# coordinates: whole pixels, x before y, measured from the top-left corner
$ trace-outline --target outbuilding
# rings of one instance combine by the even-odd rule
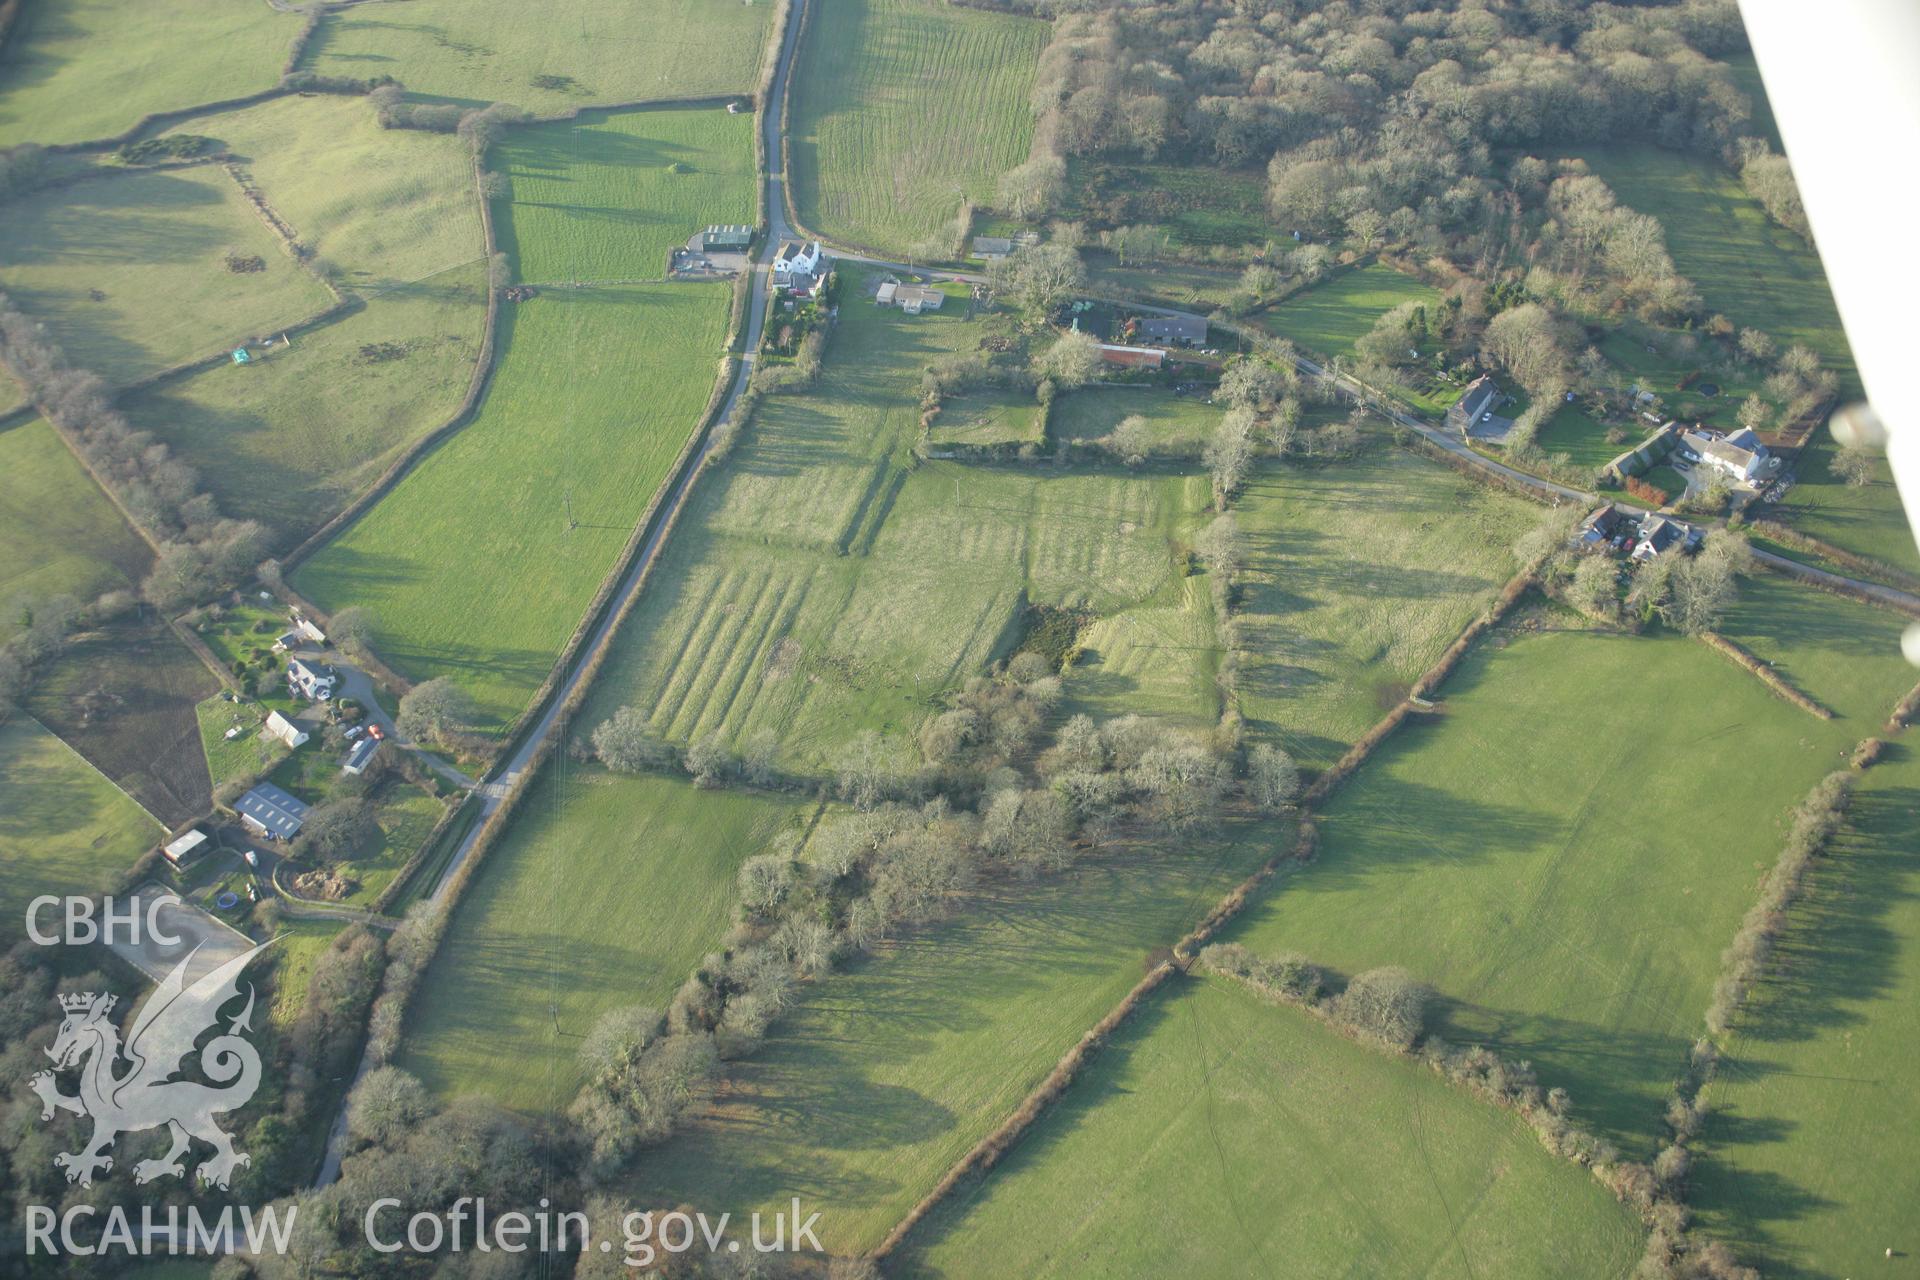
[[[235,801],[234,808],[249,829],[266,838],[289,841],[297,837],[310,811],[309,806],[276,786],[265,782],[258,784]]]

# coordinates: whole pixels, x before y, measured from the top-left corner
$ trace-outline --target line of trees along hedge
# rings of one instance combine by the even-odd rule
[[[136,430],[113,407],[106,383],[96,375],[73,367],[41,327],[15,308],[5,294],[0,294],[0,357],[25,384],[34,404],[84,456],[93,472],[112,489],[120,505],[156,546],[156,564],[141,588],[147,599],[168,610],[205,598],[249,576],[266,552],[271,533],[256,521],[225,518],[212,495],[200,488],[197,473],[147,432]]]

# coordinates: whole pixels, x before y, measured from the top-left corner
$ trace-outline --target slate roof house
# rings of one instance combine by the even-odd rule
[[[287,672],[289,686],[296,692],[309,699],[325,700],[331,697],[337,678],[332,670],[321,665],[309,663],[296,657],[289,662]]]
[[[1728,476],[1738,482],[1750,482],[1757,479],[1769,460],[1770,454],[1751,429],[1744,427],[1730,435],[1700,428],[1681,432],[1681,444],[1698,456],[1701,463]]]
[[[1458,401],[1446,412],[1447,427],[1464,433],[1497,403],[1501,394],[1491,375],[1482,374],[1469,384]]]
[[[233,807],[248,828],[264,837],[289,841],[297,836],[310,811],[309,806],[270,783],[260,783],[236,800]]]
[[[777,285],[793,287],[795,277],[804,275],[811,277],[820,273],[822,261],[822,250],[818,242],[811,241],[804,243],[789,240],[782,243],[772,263],[772,272]]]
[[[1013,252],[1013,244],[1010,238],[984,236],[975,236],[972,241],[972,257],[990,261],[1007,257]]]
[[[1633,561],[1644,561],[1652,559],[1670,548],[1677,546],[1689,551],[1698,546],[1700,539],[1699,531],[1686,523],[1663,516],[1652,515],[1642,521],[1638,530],[1638,539],[1631,554]]]
[[[1204,317],[1183,313],[1173,315],[1144,317],[1138,327],[1138,335],[1145,340],[1175,346],[1200,347],[1205,345],[1208,333],[1208,323]]]

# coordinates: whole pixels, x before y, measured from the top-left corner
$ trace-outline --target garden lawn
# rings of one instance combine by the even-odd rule
[[[347,926],[341,921],[310,919],[283,919],[275,928],[275,947],[280,953],[276,969],[274,1001],[271,1012],[272,1023],[283,1031],[292,1026],[304,1010],[308,988],[316,964]]]
[[[192,466],[229,516],[257,519],[273,531],[282,552],[304,540],[374,483],[407,448],[449,419],[461,403],[474,373],[485,325],[485,267],[476,262],[419,282],[383,288],[365,306],[297,336],[291,345],[260,351],[247,366],[222,365],[134,393],[119,406],[135,427],[152,432]]]
[[[511,179],[511,217],[498,221],[499,244],[513,261],[517,279],[528,282],[626,282],[664,279],[670,252],[708,225],[755,223],[753,131],[757,116],[713,108],[586,113],[575,119],[511,130],[492,154],[491,165]]]
[[[271,205],[344,286],[373,297],[383,289],[436,276],[462,264],[483,263],[485,251],[468,145],[452,134],[380,128],[373,105],[361,96],[311,95],[275,99],[237,111],[191,120],[173,132],[214,137],[251,177]]]
[[[92,894],[110,888],[131,865],[166,834],[157,821],[58,738],[26,715],[17,714],[0,725],[0,868],[0,939],[19,940],[28,900],[43,894]]]
[[[271,772],[290,750],[280,740],[262,735],[268,709],[255,702],[236,704],[221,692],[197,704],[195,709],[201,740],[213,786],[218,787],[225,782],[259,777]],[[243,732],[231,738],[226,737],[228,729],[239,727]]]
[[[527,1112],[564,1112],[583,1081],[575,1053],[599,1017],[615,1007],[640,1003],[662,1010],[705,953],[719,949],[730,922],[740,862],[765,850],[783,830],[797,832],[807,810],[791,798],[695,788],[686,780],[577,770],[557,757],[537,779],[461,902],[446,939],[416,998],[401,1063],[444,1097],[479,1091]]]
[[[1124,418],[1137,415],[1145,419],[1151,431],[1154,456],[1197,458],[1216,430],[1223,411],[1199,397],[1184,396],[1156,388],[1095,388],[1066,393],[1055,400],[1047,426],[1055,439],[1079,442],[1098,440],[1110,434]]]
[[[382,789],[374,802],[374,816],[379,835],[353,856],[333,865],[344,876],[355,881],[357,886],[343,901],[348,905],[371,909],[374,902],[425,841],[446,810],[443,802],[424,788],[396,778]]]
[[[1355,460],[1323,465],[1267,466],[1255,474],[1234,507],[1247,549],[1248,569],[1237,612],[1242,644],[1238,676],[1239,707],[1253,736],[1284,747],[1306,767],[1325,768],[1381,717],[1489,603],[1518,567],[1508,548],[1541,516],[1539,507],[1409,454],[1377,444]]]
[[[1739,1018],[1716,1079],[1706,1091],[1707,1120],[1688,1196],[1703,1226],[1773,1277],[1808,1278],[1897,1273],[1912,1250],[1913,1205],[1920,1200],[1920,1176],[1905,1147],[1920,1125],[1920,1071],[1913,1048],[1920,1040],[1920,757],[1910,733],[1865,776],[1844,828],[1815,862],[1762,981]],[[1889,1246],[1903,1262],[1884,1259]]]
[[[302,20],[264,5],[217,0],[63,0],[59,3],[26,3],[18,26],[0,50],[0,149],[24,142],[63,143],[117,136],[149,113],[184,108],[215,99],[236,97],[272,87]]]
[[[0,430],[0,602],[69,595],[84,604],[106,590],[136,588],[150,566],[153,554],[97,486],[52,427],[43,420],[31,418]],[[0,642],[12,636],[20,627],[16,610],[0,614]]]
[[[1823,365],[1838,372],[1843,388],[1858,390],[1857,372],[1817,254],[1798,235],[1770,221],[1759,203],[1746,194],[1737,177],[1707,160],[1645,145],[1585,151],[1581,157],[1615,192],[1622,203],[1661,220],[1675,265],[1700,291],[1706,311],[1724,314],[1737,326],[1762,329],[1783,346],[1802,341],[1820,355]]]
[[[1624,1276],[1639,1256],[1644,1233],[1636,1220],[1584,1169],[1545,1150],[1522,1120],[1450,1085],[1425,1066],[1357,1044],[1302,1011],[1262,1001],[1237,983],[1177,980],[1126,1026],[993,1173],[962,1185],[913,1235],[892,1273],[905,1276],[1141,1277],[1261,1274],[1389,1277]]]
[[[1281,875],[1228,933],[1258,951],[1298,950],[1346,975],[1386,963],[1404,965],[1442,997],[1429,1023],[1452,1043],[1486,1043],[1508,1057],[1532,1060],[1543,1086],[1569,1089],[1575,1120],[1643,1160],[1664,1140],[1663,1101],[1701,1026],[1724,949],[1781,846],[1787,814],[1817,779],[1843,762],[1860,726],[1816,719],[1773,697],[1760,682],[1695,640],[1559,631],[1495,637],[1479,646],[1444,687],[1444,712],[1402,728],[1323,809],[1317,862]]]
[[[945,312],[910,318],[890,309],[844,307],[819,384],[807,393],[768,396],[726,465],[704,478],[663,553],[661,571],[623,628],[579,723],[583,731],[624,704],[642,708],[662,734],[677,742],[715,733],[735,749],[763,729],[777,735],[783,767],[807,772],[832,768],[853,736],[871,728],[903,745],[948,690],[1011,651],[1026,602],[1119,612],[1161,594],[1173,577],[1172,543],[1205,502],[1205,482],[1196,477],[1019,471],[936,461],[914,466],[920,370],[933,359],[976,348],[982,325]]]
[[[356,6],[333,12],[307,50],[300,68],[335,76],[393,75],[415,96],[476,106],[504,100],[544,116],[593,105],[748,92],[754,87],[772,6],[767,0],[745,3],[707,0],[577,0],[562,11],[512,0],[410,0],[405,6]]]
[[[968,1148],[1005,1118],[1065,1052],[1139,980],[1156,956],[1197,921],[1244,874],[1293,837],[1291,827],[1234,821],[1220,834],[1152,844],[1124,843],[1063,875],[1019,884],[991,883],[957,906],[950,922],[908,932],[815,985],[772,1027],[764,1047],[731,1067],[731,1088],[701,1119],[642,1161],[622,1192],[635,1204],[691,1204],[711,1213],[770,1210],[794,1197],[822,1212],[818,1238],[831,1253],[843,1255],[871,1248]]]
[[[921,256],[950,256],[957,239],[955,218],[963,203],[990,204],[1002,173],[1027,159],[1033,120],[1029,97],[1034,68],[1049,28],[1041,21],[920,0],[846,0],[812,9],[793,72],[789,134],[791,192],[803,226],[830,238],[900,254],[918,250]]]
[[[322,285],[289,257],[222,170],[211,165],[177,170],[127,173],[42,191],[8,202],[0,227],[0,283],[18,309],[45,325],[72,364],[121,385],[315,315],[333,302]],[[229,270],[229,253],[260,260],[258,271]]]
[[[1269,333],[1292,341],[1304,351],[1325,356],[1352,357],[1354,341],[1369,332],[1380,315],[1405,301],[1439,305],[1441,294],[1415,278],[1375,262],[1364,267],[1337,272],[1319,284],[1286,298],[1264,313],[1261,320]]]
[[[1640,444],[1646,438],[1644,433],[1629,429],[1629,439],[1616,444],[1606,440],[1607,425],[1597,420],[1582,405],[1566,405],[1553,414],[1536,435],[1536,444],[1550,458],[1564,453],[1574,466],[1596,473],[1623,452]]]
[[[476,419],[426,458],[362,518],[298,569],[293,584],[326,610],[363,605],[375,619],[373,644],[384,660],[416,680],[450,675],[478,701],[484,726],[501,727],[515,719],[546,675],[690,436],[711,392],[730,296],[721,286],[658,285],[573,291],[514,304],[501,314],[499,366]]]

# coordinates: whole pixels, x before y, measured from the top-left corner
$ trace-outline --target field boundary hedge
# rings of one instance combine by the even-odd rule
[[[1431,691],[1456,665],[1477,638],[1501,619],[1535,582],[1538,564],[1526,567],[1510,581],[1493,604],[1474,620],[1441,658],[1416,683],[1413,691],[1303,794],[1298,804],[1299,828],[1294,842],[1273,854],[1214,905],[1198,924],[1173,945],[1171,958],[1158,964],[1068,1050],[1044,1079],[1002,1123],[968,1150],[867,1256],[883,1260],[968,1176],[989,1171],[1067,1088],[1108,1038],[1175,972],[1189,972],[1201,948],[1244,908],[1258,889],[1276,874],[1283,861],[1309,861],[1318,848],[1318,830],[1311,807],[1354,771],[1413,709],[1411,700],[1421,690]]]
[[[1835,717],[1833,712],[1790,684],[1767,663],[1741,645],[1714,631],[1704,631],[1697,634],[1700,640],[1757,678],[1778,697],[1821,720],[1830,720]]]
[[[449,418],[402,453],[370,487],[282,558],[282,573],[287,574],[366,513],[401,481],[425,456],[461,429],[483,401],[495,363],[501,291],[489,280],[480,348],[465,396]],[[498,250],[490,202],[485,196],[482,157],[473,160],[473,190],[479,202],[484,258],[490,262]]]
[[[1908,591],[1920,590],[1920,578],[1878,561],[1834,546],[1775,520],[1758,518],[1748,526],[1759,535],[1788,547],[1821,557],[1841,567],[1869,575],[1878,575],[1889,584]]]

